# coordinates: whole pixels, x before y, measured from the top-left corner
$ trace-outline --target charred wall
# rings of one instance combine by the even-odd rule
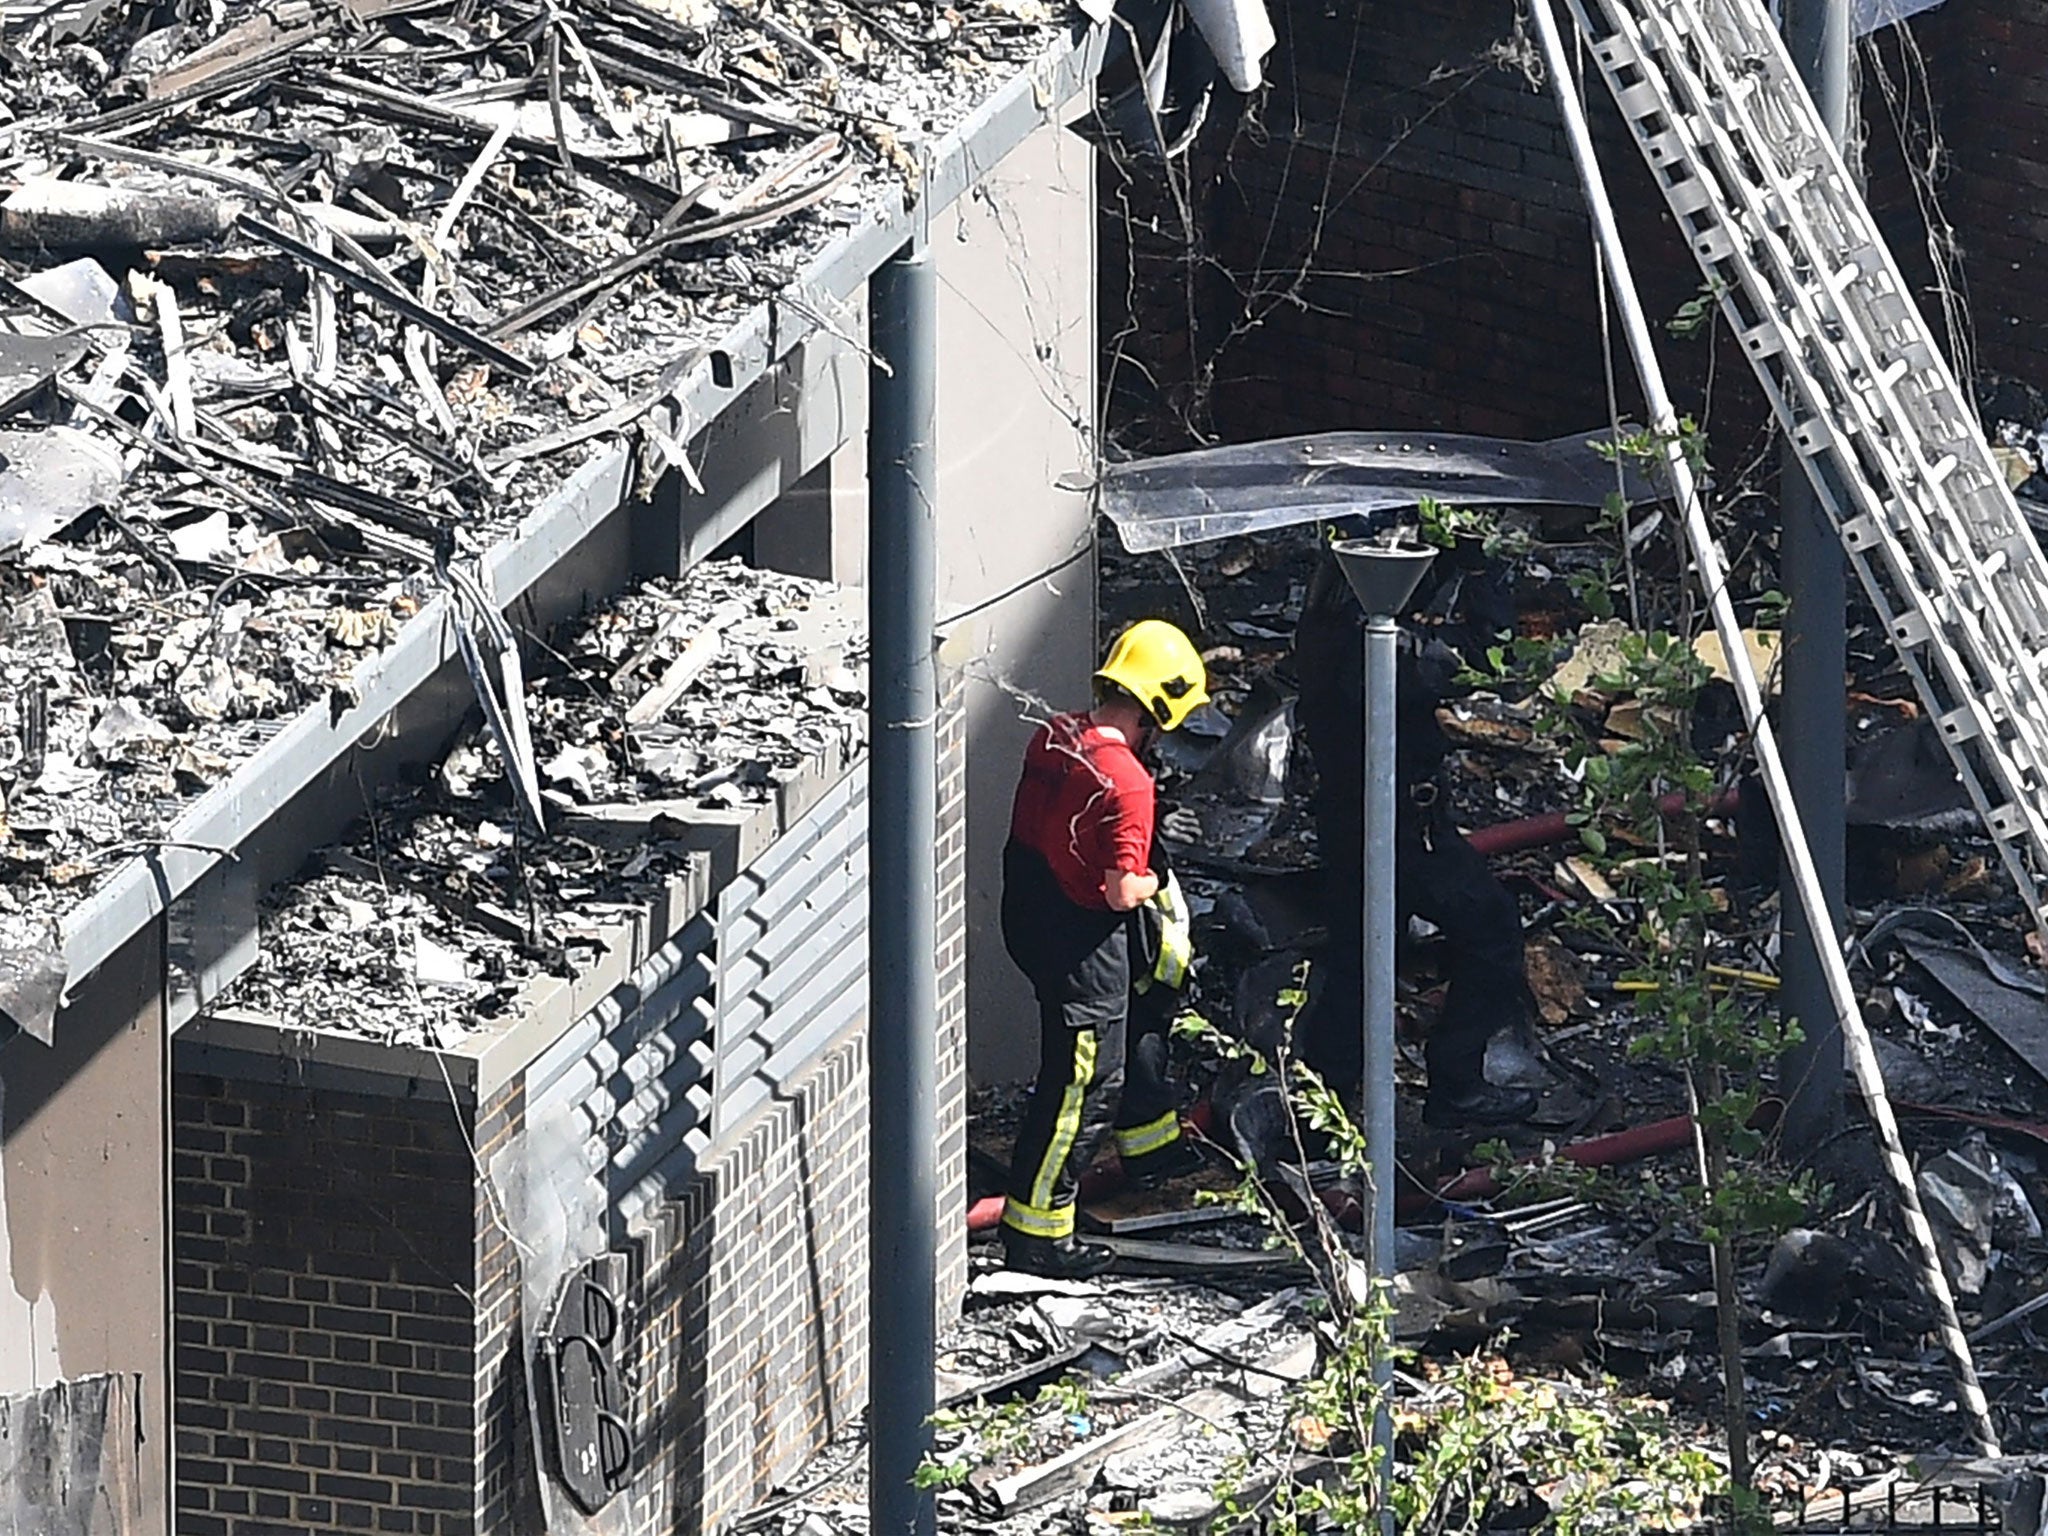
[[[1886,52],[1892,94],[1914,125],[1921,163],[1933,167],[1920,195],[1932,195],[1955,232],[1978,367],[2048,390],[2048,289],[2039,278],[2048,254],[2048,4],[2041,0],[1950,0],[1911,22],[1912,52],[1894,38]],[[1886,116],[1873,132],[1888,131],[1890,114],[1881,94],[1884,83],[1867,60],[1861,79],[1868,117]],[[1939,296],[1923,278],[1921,305],[1939,331]],[[1904,195],[1912,193],[1901,163],[1897,179]],[[1921,240],[1923,227],[1915,225],[1909,238]]]
[[[102,1462],[133,1485],[108,1496],[131,1519],[119,1529],[151,1536],[169,1529],[166,1380],[165,1048],[163,951],[154,929],[139,935],[98,973],[79,982],[74,1000],[56,1014],[49,1044],[24,1033],[0,1044],[0,1397],[49,1393],[107,1375],[133,1381],[137,1388],[122,1411],[139,1441]],[[36,1510],[44,1497],[58,1497],[55,1484],[24,1486],[22,1463],[0,1471],[0,1528],[10,1508]],[[47,1529],[61,1531],[63,1510],[50,1506]],[[79,1423],[80,1449],[89,1430]]]
[[[1114,434],[1137,451],[1169,451],[1206,434],[1230,442],[1303,432],[1377,427],[1547,437],[1607,421],[1607,351],[1585,205],[1548,86],[1532,76],[1533,51],[1508,0],[1435,0],[1429,5],[1275,0],[1278,41],[1265,90],[1241,106],[1224,100],[1174,181],[1154,166],[1108,156],[1101,201],[1103,360]],[[1984,301],[1993,259],[2022,273],[2032,224],[2048,227],[2013,190],[2048,184],[2048,155],[2029,93],[2048,101],[2048,4],[1953,0],[1914,24],[1954,159],[1950,213],[1963,226],[1986,361],[2029,359],[2038,284]],[[1659,324],[1699,291],[1700,277],[1596,74],[1585,89],[1590,120],[1647,311]],[[1923,303],[1933,270],[1907,157],[1927,151],[1912,130],[1903,151],[1874,69],[1887,60],[1907,119],[1926,116],[1926,87],[1898,37],[1881,33],[1863,67],[1871,203]],[[1722,338],[1713,344],[1658,338],[1678,409],[1709,422],[1719,464],[1743,462],[1759,447],[1766,412],[1745,359]],[[1616,334],[1613,361],[1621,413],[1640,418],[1640,396]],[[2009,58],[1993,60],[1994,38],[2009,38]]]
[[[1421,7],[1371,0],[1355,7],[1297,3],[1274,6],[1280,41],[1269,63],[1270,87],[1206,130],[1187,166],[1182,197],[1162,196],[1158,170],[1126,162],[1104,176],[1104,315],[1130,314],[1124,359],[1105,358],[1119,385],[1119,413],[1167,423],[1136,428],[1142,438],[1211,431],[1228,441],[1367,426],[1547,437],[1608,419],[1599,301],[1584,205],[1556,112],[1508,0],[1447,0]],[[1669,314],[1698,287],[1698,275],[1596,83],[1588,100],[1652,314]],[[1622,363],[1623,411],[1640,411]],[[1116,291],[1128,273],[1135,307]]]

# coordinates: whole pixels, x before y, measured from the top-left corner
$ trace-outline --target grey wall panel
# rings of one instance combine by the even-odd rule
[[[865,764],[858,764],[634,974],[532,1063],[525,1075],[529,1116],[557,1108],[573,1111],[583,1139],[575,1161],[604,1183],[614,1219],[633,1220],[653,1202],[669,1197],[693,1174],[705,1150],[730,1144],[777,1091],[860,1026],[866,1004],[868,899],[865,849],[867,806]]]

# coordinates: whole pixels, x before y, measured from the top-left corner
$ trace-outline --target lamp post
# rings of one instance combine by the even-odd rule
[[[1390,1287],[1395,1276],[1395,856],[1397,808],[1395,774],[1397,615],[1402,612],[1433,559],[1435,550],[1365,539],[1335,541],[1331,550],[1367,617],[1363,630],[1363,922],[1362,926],[1363,1124],[1368,1162],[1365,1237],[1368,1268],[1374,1279]],[[1384,1529],[1391,1530],[1392,1432],[1390,1398],[1392,1363],[1384,1349],[1374,1364],[1381,1399],[1374,1432]]]

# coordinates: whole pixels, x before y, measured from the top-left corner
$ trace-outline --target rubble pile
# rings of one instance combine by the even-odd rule
[[[939,11],[905,0],[467,6],[450,0],[160,6],[82,0],[0,9],[0,908],[52,919],[309,704],[351,699],[350,676],[437,592],[436,562],[486,545],[678,388],[746,311],[776,295],[837,234],[913,194],[926,146],[1058,35],[1053,10],[1035,0],[970,0]],[[663,438],[648,462],[688,467],[682,440]]]
[[[1874,1140],[1850,1103],[1842,1134],[1816,1153],[1803,1218],[1740,1244],[1737,1283],[1757,1482],[1786,1526],[1997,1521],[2044,1452],[2048,1179],[2048,976],[1995,859],[1881,634],[1866,619],[1851,625],[1849,875],[1857,983],[2008,1457],[1980,1464],[1951,1453],[1969,1443],[1923,1286],[1888,1206]],[[1519,693],[1466,679],[1434,712],[1447,746],[1437,787],[1519,904],[1531,1005],[1527,1041],[1502,1031],[1488,1051],[1488,1077],[1538,1092],[1538,1111],[1492,1146],[1420,1123],[1425,1040],[1461,956],[1425,923],[1404,935],[1399,1002],[1403,1195],[1395,1333],[1421,1357],[1400,1382],[1402,1411],[1426,1412],[1456,1360],[1488,1355],[1538,1393],[1587,1408],[1652,1402],[1689,1445],[1720,1459],[1722,1375],[1712,1257],[1683,1201],[1696,1173],[1683,1076],[1631,1047],[1659,1022],[1657,991],[1598,919],[1629,910],[1562,815],[1582,798]],[[1313,764],[1289,718],[1297,677],[1290,642],[1318,551],[1315,529],[1200,544],[1165,560],[1123,557],[1105,540],[1102,601],[1111,621],[1164,614],[1202,637],[1219,710],[1163,745],[1161,833],[1198,914],[1195,1010],[1230,1034],[1277,1040],[1293,1004],[1276,1003],[1331,941],[1317,870]],[[1514,638],[1611,749],[1641,733],[1645,703],[1601,680],[1625,627],[1579,599],[1599,552],[1582,527],[1533,517],[1515,588]],[[1741,792],[1718,797],[1701,830],[1715,906],[1712,975],[1753,1009],[1774,1006],[1775,833]],[[1270,1080],[1177,1046],[1210,1138],[1263,1175],[1268,1193],[1298,1222],[1313,1200],[1356,1231],[1362,1191],[1328,1164],[1302,1166]],[[1059,1503],[1012,1513],[958,1494],[947,1527],[1035,1534],[1144,1518],[1197,1530],[1240,1465],[1189,1417],[1177,1447],[1189,1466],[1148,1468],[1152,1489],[1185,1492],[1151,1508],[1099,1463]],[[1109,1159],[1083,1184],[1089,1229],[1113,1243],[1132,1222],[1170,1240],[1190,1281],[1238,1263],[1244,1238],[1181,1190],[1121,1194]],[[976,1193],[999,1193],[1019,1096],[997,1091],[975,1101]],[[1693,722],[1709,757],[1739,762],[1733,706],[1710,684]],[[812,1504],[788,1532],[859,1529],[852,1505]],[[1779,638],[1754,592],[1747,641],[1765,673]],[[1313,1466],[1314,1448],[1284,1435],[1266,1446]],[[1564,1148],[1593,1153],[1602,1172],[1557,1160]],[[1708,641],[1699,659],[1725,681],[1726,662]],[[1031,1446],[1045,1467],[1075,1447]],[[1024,1475],[1004,1461],[989,1487]]]
[[[529,711],[550,825],[543,837],[522,826],[495,739],[479,727],[459,739],[421,790],[375,808],[343,844],[316,855],[311,875],[273,895],[260,915],[262,960],[232,987],[224,1003],[309,1029],[405,1045],[445,1045],[514,1007],[524,986],[542,972],[565,973],[603,915],[645,903],[688,866],[684,823],[700,813],[726,814],[764,803],[807,764],[851,759],[864,742],[865,647],[855,606],[837,588],[728,562],[705,562],[679,581],[655,581],[629,591],[561,639],[529,692]]]

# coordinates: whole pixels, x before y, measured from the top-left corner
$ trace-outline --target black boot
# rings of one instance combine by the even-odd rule
[[[1482,1079],[1473,1083],[1442,1088],[1432,1082],[1425,1104],[1423,1118],[1426,1125],[1440,1129],[1452,1129],[1471,1126],[1503,1126],[1525,1123],[1537,1109],[1537,1098],[1527,1091],[1500,1087]]]
[[[1209,1165],[1200,1150],[1184,1136],[1180,1136],[1155,1151],[1122,1159],[1122,1164],[1127,1178],[1140,1188],[1149,1189],[1202,1172]]]
[[[1090,1278],[1103,1273],[1114,1261],[1114,1254],[1105,1246],[1078,1242],[1072,1236],[1056,1239],[1032,1236],[1005,1227],[1003,1232],[1006,1266],[1013,1270],[1048,1278],[1076,1280]]]

